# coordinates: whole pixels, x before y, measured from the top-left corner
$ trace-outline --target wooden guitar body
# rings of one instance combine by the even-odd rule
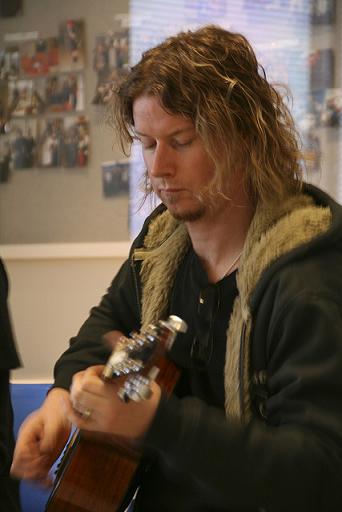
[[[141,462],[142,455],[138,449],[134,449],[123,441],[106,435],[77,430],[68,444],[58,470],[51,495],[46,505],[45,512],[124,512],[128,506],[139,484],[139,476],[143,468]],[[180,372],[174,363],[165,356],[165,340],[163,340],[151,361],[145,367],[147,371],[157,360],[159,371],[156,381],[168,395],[172,392],[178,380]]]
[[[141,456],[139,452],[109,441],[102,437],[84,432],[79,432],[69,449],[71,450],[48,502],[46,508],[47,512],[114,512],[124,512],[133,496],[139,474]]]

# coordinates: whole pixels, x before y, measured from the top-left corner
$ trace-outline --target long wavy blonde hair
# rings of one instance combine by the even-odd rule
[[[301,189],[301,172],[299,140],[293,119],[282,96],[267,80],[263,69],[258,63],[252,47],[244,36],[213,25],[209,25],[194,31],[182,32],[144,53],[139,63],[132,68],[128,76],[114,90],[112,109],[112,119],[118,134],[122,149],[126,152],[134,137],[133,103],[140,95],[155,95],[168,113],[185,115],[192,120],[207,152],[214,162],[216,169],[216,174],[207,192],[207,200],[219,193],[229,196],[230,173],[239,167],[244,169],[245,183],[254,202],[268,202],[280,199]],[[146,195],[151,191],[146,180]]]

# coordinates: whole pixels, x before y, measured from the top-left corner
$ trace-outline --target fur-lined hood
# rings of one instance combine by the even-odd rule
[[[251,412],[249,391],[250,387],[250,342],[252,315],[262,294],[273,274],[283,265],[287,265],[291,259],[301,257],[315,246],[320,247],[330,239],[341,245],[342,216],[340,207],[324,193],[312,186],[307,186],[304,194],[292,197],[276,207],[267,209],[257,209],[248,232],[237,275],[238,296],[235,301],[227,332],[227,345],[225,369],[225,403],[227,415],[245,421],[249,420]],[[150,223],[143,247],[133,250],[133,260],[142,260],[140,276],[142,284],[142,322],[143,326],[155,321],[167,314],[170,294],[178,267],[190,244],[190,240],[185,226],[173,219],[166,209]]]

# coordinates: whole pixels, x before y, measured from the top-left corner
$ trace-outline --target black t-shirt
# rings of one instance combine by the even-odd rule
[[[178,335],[169,355],[182,370],[180,380],[174,392],[178,397],[195,396],[210,405],[224,409],[224,369],[227,338],[226,332],[233,305],[237,292],[235,272],[211,285],[197,255],[191,249],[185,257],[178,271],[171,299],[170,313],[180,316],[188,325],[187,333]],[[134,507],[134,511],[143,512],[170,510],[194,510],[204,512],[208,512],[208,508],[194,496],[194,489],[181,477],[168,475],[167,465],[161,466],[156,460],[146,467],[141,480],[141,486]],[[196,339],[204,348],[202,352],[203,358],[198,357],[201,353],[196,346]]]
[[[179,396],[193,395],[199,398],[208,404],[222,408],[224,407],[224,383],[223,379],[226,349],[228,324],[235,298],[237,294],[236,279],[236,271],[214,284],[210,284],[206,274],[197,255],[191,249],[185,257],[177,275],[171,301],[170,313],[180,316],[188,325],[187,333],[178,335],[169,355],[182,370],[182,375],[175,392]]]

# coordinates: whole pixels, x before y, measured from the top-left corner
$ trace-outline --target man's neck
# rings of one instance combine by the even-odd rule
[[[207,273],[210,282],[216,282],[237,268],[239,257],[243,250],[246,236],[252,219],[254,214],[254,209],[249,205],[235,205],[231,200],[214,213],[208,213],[198,220],[193,222],[186,223],[189,234],[194,250],[200,259]]]

